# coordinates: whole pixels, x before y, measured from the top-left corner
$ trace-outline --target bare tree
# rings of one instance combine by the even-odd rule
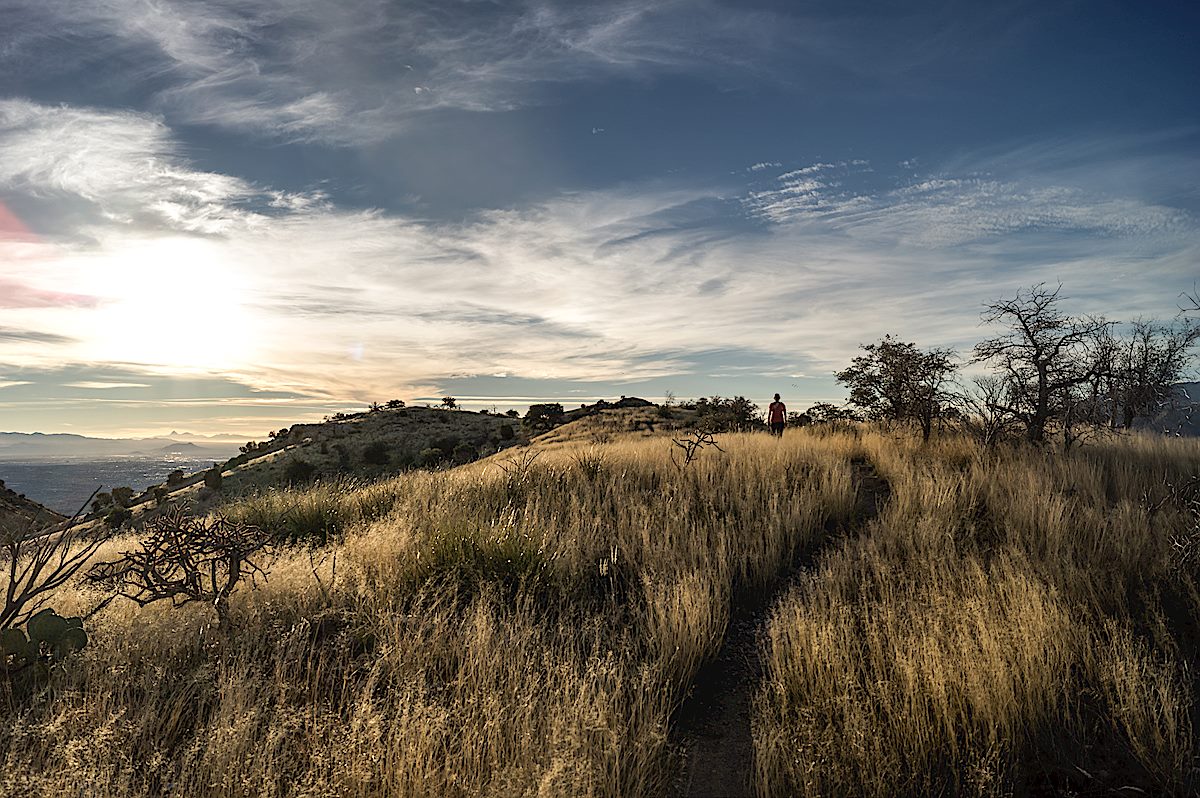
[[[1012,404],[1008,384],[998,376],[975,377],[971,387],[960,390],[955,397],[961,418],[966,430],[986,446],[991,447],[1012,434],[1018,422],[1007,408]]]
[[[687,437],[672,440],[673,444],[684,452],[684,458],[682,462],[677,461],[675,450],[671,449],[671,460],[681,470],[690,464],[706,449],[711,448],[721,452],[726,452],[719,445],[711,431],[697,429],[692,431]]]
[[[999,300],[986,305],[982,317],[985,322],[1007,324],[1008,330],[1000,335],[981,342],[975,346],[975,361],[992,363],[1006,386],[1007,405],[1003,409],[1022,422],[1028,441],[1042,443],[1054,422],[1071,421],[1071,408],[1077,406],[1082,386],[1086,386],[1097,373],[1094,344],[1112,324],[1100,318],[1067,316],[1059,308],[1061,286],[1051,290],[1040,284],[1018,291],[1014,298]]]
[[[1182,300],[1179,306],[1181,314],[1195,312],[1200,313],[1200,289],[1197,289],[1194,284],[1193,293],[1182,292],[1178,297]]]
[[[271,544],[270,535],[259,527],[233,522],[221,517],[210,520],[188,517],[181,508],[173,508],[147,524],[139,550],[123,553],[117,560],[96,564],[87,574],[89,581],[111,587],[116,595],[124,596],[143,606],[162,600],[169,600],[175,607],[197,601],[211,604],[217,616],[219,630],[230,629],[228,600],[238,583],[247,577],[253,585],[257,576],[266,576],[265,570],[253,560]]]
[[[107,533],[86,540],[75,523],[95,495],[94,491],[81,508],[67,523],[63,531],[35,530],[12,530],[4,532],[0,542],[0,547],[7,557],[7,582],[4,594],[4,604],[0,612],[0,630],[18,627],[25,623],[44,606],[52,592],[69,581],[91,558],[107,539]]]
[[[1193,348],[1200,339],[1200,326],[1187,321],[1168,324],[1140,319],[1133,322],[1128,337],[1118,341],[1112,379],[1114,410],[1119,410],[1121,426],[1129,430],[1137,418],[1153,416],[1169,403],[1175,391],[1174,385],[1181,381],[1193,359]]]
[[[954,350],[948,349],[921,350],[915,344],[897,340],[888,335],[878,342],[860,347],[867,353],[853,359],[850,367],[836,374],[836,379],[850,387],[849,403],[861,408],[869,419],[914,422],[920,427],[924,440],[929,440],[934,424],[952,408],[951,394],[947,386],[956,367]]]

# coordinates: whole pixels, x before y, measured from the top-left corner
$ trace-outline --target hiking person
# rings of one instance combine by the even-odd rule
[[[776,393],[774,396],[774,401],[770,404],[768,417],[771,434],[782,438],[785,425],[787,412],[785,404],[780,401],[780,394]]]

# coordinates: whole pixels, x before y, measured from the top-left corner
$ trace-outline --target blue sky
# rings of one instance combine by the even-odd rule
[[[1039,281],[1062,282],[1072,310],[1118,318],[1173,315],[1177,295],[1200,278],[1200,12],[1194,4],[1090,2],[990,3],[452,2],[184,2],[177,0],[0,0],[0,429],[120,435],[188,431],[244,437],[378,399],[421,401],[451,393],[475,408],[634,395],[782,394],[797,409],[843,396],[831,373],[884,333],[965,352],[979,337],[980,304]]]

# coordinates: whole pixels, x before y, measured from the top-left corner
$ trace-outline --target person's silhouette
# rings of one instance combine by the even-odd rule
[[[768,417],[771,433],[776,436],[782,437],[786,421],[786,406],[780,399],[780,394],[776,393],[774,396],[774,401],[770,404]]]

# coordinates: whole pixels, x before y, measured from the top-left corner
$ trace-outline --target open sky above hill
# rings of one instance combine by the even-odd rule
[[[458,397],[473,408],[632,395],[783,394],[796,409],[841,395],[830,373],[883,333],[966,351],[980,336],[980,304],[1036,282],[1063,282],[1071,310],[1123,318],[1174,315],[1176,297],[1200,276],[1200,9],[1189,3],[1055,2],[568,2],[224,0],[0,0],[0,430],[159,435],[171,428],[261,436],[265,430],[375,400]]]

